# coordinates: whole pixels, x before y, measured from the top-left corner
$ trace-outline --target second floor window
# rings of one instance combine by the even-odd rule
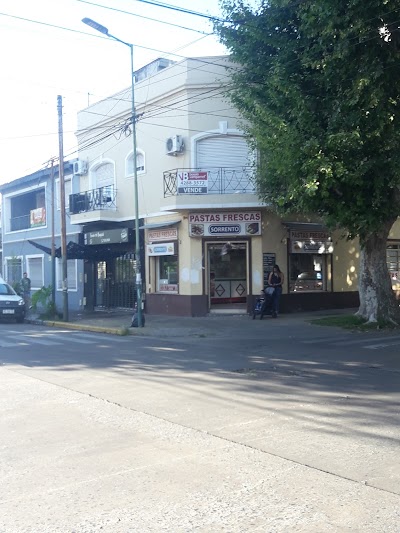
[[[144,152],[140,150],[137,150],[136,155],[136,169],[138,174],[141,174],[145,172],[145,159]],[[134,167],[133,166],[133,152],[131,152],[126,159],[126,176],[128,177],[132,177],[134,172],[133,171]]]

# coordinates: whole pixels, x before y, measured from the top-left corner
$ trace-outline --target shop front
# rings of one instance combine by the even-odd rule
[[[136,277],[136,263],[134,249],[134,229],[127,227],[118,227],[84,232],[84,244],[87,251],[87,258],[84,263],[85,281],[84,293],[86,304],[86,309],[100,309],[121,308],[132,309],[136,299],[135,281]]]

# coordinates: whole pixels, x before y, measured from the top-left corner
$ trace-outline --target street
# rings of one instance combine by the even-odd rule
[[[356,333],[281,320],[273,322],[247,321],[246,330],[235,327],[234,318],[228,328],[212,336],[174,337],[117,336],[28,325],[0,324],[0,378],[1,382],[0,467],[2,474],[0,532],[182,532],[196,531],[211,532],[400,532],[400,407],[399,335],[394,332]]]

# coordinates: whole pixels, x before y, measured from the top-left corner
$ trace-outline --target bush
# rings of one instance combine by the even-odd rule
[[[51,285],[47,287],[43,286],[40,290],[36,291],[32,296],[32,308],[37,312],[39,306],[40,318],[51,319],[58,318],[59,314],[55,305],[52,300],[52,287]]]

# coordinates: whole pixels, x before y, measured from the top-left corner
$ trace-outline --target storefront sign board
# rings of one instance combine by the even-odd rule
[[[333,244],[329,233],[321,231],[300,231],[292,230],[290,233],[291,253],[328,254],[333,253]]]
[[[191,237],[198,237],[209,236],[213,237],[224,236],[246,236],[261,235],[261,212],[217,212],[213,213],[193,213],[189,214],[189,233]]]
[[[104,230],[89,232],[84,234],[84,241],[86,245],[112,244],[119,243],[124,243],[131,242],[130,235],[131,231],[127,228],[116,228],[118,229]]]
[[[174,255],[175,253],[175,247],[173,242],[169,242],[171,243],[163,243],[157,244],[147,245],[147,255],[150,256],[159,256]]]
[[[148,242],[152,242],[176,240],[178,237],[178,232],[177,228],[167,228],[165,229],[149,230],[147,234]]]
[[[177,174],[177,190],[178,194],[208,194],[208,172],[193,172],[179,171]]]

